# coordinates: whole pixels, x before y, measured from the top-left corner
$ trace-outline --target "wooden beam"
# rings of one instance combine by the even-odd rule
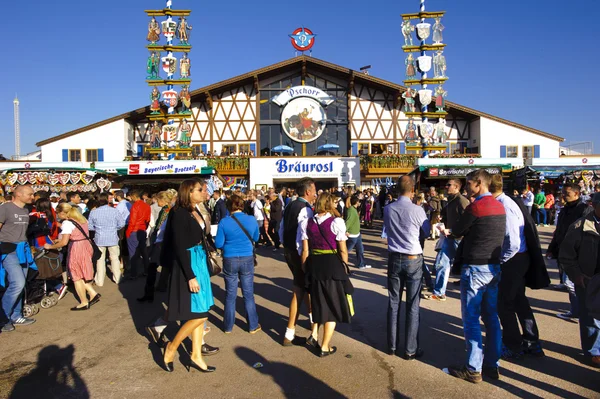
[[[306,60],[304,59],[302,60],[301,75],[301,81],[302,85],[305,85],[305,81],[307,73],[306,64]]]
[[[209,91],[207,91],[205,92],[206,98],[206,102],[208,105],[211,110],[213,106],[213,104],[212,96]]]

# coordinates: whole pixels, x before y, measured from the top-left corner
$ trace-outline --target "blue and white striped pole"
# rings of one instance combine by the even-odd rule
[[[173,115],[175,112],[175,107],[170,104],[168,110],[168,115]],[[169,35],[167,38],[167,45],[170,46],[173,44],[173,36]],[[167,76],[167,80],[173,80],[173,73],[170,68]],[[171,9],[172,4],[172,0],[166,0],[166,8]],[[168,125],[174,125],[174,119],[168,119]],[[167,88],[169,91],[173,89],[173,85],[168,83]],[[172,51],[168,51],[167,57],[173,57]],[[176,139],[172,134],[170,138],[169,136],[169,141]],[[169,15],[167,21],[170,22],[172,21],[172,17]]]
[[[425,0],[420,0],[420,13],[425,12]],[[427,79],[427,72],[421,71],[421,79]],[[421,112],[423,113],[427,112],[427,105],[421,105]],[[422,122],[424,123],[428,122],[428,118],[424,113],[422,116]],[[423,90],[427,88],[427,84],[423,83],[421,83],[421,89]],[[425,39],[421,39],[420,43],[421,47],[425,45]],[[424,50],[422,49],[420,53],[421,56],[425,56],[426,54]],[[421,18],[421,23],[425,23],[425,18]]]

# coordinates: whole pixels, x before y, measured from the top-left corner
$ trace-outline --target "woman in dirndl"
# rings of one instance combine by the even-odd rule
[[[215,368],[207,365],[202,358],[202,341],[204,333],[204,324],[207,319],[210,308],[214,303],[207,262],[206,250],[203,245],[203,236],[206,232],[206,225],[197,207],[207,200],[207,187],[205,182],[190,179],[182,182],[179,188],[176,205],[170,212],[167,222],[163,252],[168,251],[170,255],[166,257],[171,265],[171,276],[169,284],[168,300],[167,321],[182,321],[182,325],[173,340],[165,346],[163,356],[165,371],[173,372],[173,361],[179,346],[186,337],[191,336],[192,340],[192,350],[191,357],[188,363],[188,368],[194,368],[203,372],[213,372]]]
[[[323,357],[333,354],[337,351],[337,347],[329,345],[337,323],[350,323],[352,314],[347,295],[353,294],[353,288],[349,278],[347,265],[348,255],[346,244],[347,237],[345,224],[336,210],[336,198],[332,193],[324,192],[317,199],[313,218],[308,221],[306,229],[302,231],[303,247],[302,261],[305,268],[307,288],[310,294],[313,320],[313,329],[312,334],[308,339],[309,344],[320,349],[319,355]],[[318,342],[318,332],[319,326],[323,326],[323,337],[320,346]]]
[[[87,310],[101,299],[101,294],[97,293],[90,283],[94,277],[94,270],[92,262],[93,253],[94,251],[89,236],[88,223],[77,206],[73,207],[67,203],[62,203],[57,206],[56,211],[58,220],[62,220],[60,238],[53,244],[46,243],[43,247],[48,250],[59,249],[68,246],[67,261],[67,266],[71,279],[73,280],[75,289],[80,302],[78,306],[71,308],[72,311],[82,311]]]

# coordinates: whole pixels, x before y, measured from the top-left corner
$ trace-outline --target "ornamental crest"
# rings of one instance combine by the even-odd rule
[[[429,72],[432,66],[432,57],[430,56],[425,55],[417,58],[419,69],[423,72]]]

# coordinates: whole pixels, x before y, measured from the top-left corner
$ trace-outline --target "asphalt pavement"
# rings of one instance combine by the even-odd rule
[[[386,275],[387,251],[377,231],[362,230],[367,260],[374,268],[355,271],[353,275],[355,316],[351,325],[338,325],[332,342],[338,349],[337,354],[321,359],[304,346],[282,347],[281,343],[287,322],[287,310],[291,296],[291,278],[281,250],[275,253],[269,248],[260,248],[255,277],[255,294],[258,312],[263,331],[254,335],[248,334],[241,292],[238,297],[236,326],[231,334],[222,333],[224,282],[221,276],[212,278],[215,304],[208,322],[212,330],[206,337],[206,342],[221,349],[217,355],[205,358],[207,364],[218,367],[216,373],[206,374],[184,368],[192,343],[187,339],[175,360],[175,372],[167,373],[159,366],[162,356],[160,350],[150,342],[143,328],[163,312],[165,295],[158,293],[154,304],[139,304],[135,299],[143,294],[143,279],[118,285],[108,282],[98,289],[103,298],[87,312],[72,312],[68,309],[77,304],[72,291],[55,307],[41,310],[34,325],[18,328],[13,332],[0,334],[0,398],[160,398],[167,397],[262,398],[463,398],[467,397],[576,398],[600,398],[600,371],[586,364],[581,353],[578,325],[557,318],[554,314],[569,310],[567,293],[548,289],[527,292],[536,316],[546,357],[501,362],[501,380],[473,384],[456,379],[442,372],[443,367],[464,363],[465,353],[458,286],[450,283],[447,302],[421,301],[420,345],[426,353],[421,359],[410,361],[386,354],[386,322],[387,300]],[[297,336],[308,336],[308,320],[304,311],[297,329]],[[431,265],[435,254],[433,241],[426,241],[426,260]],[[539,231],[546,246],[554,228],[544,227]],[[554,261],[549,261],[549,270],[553,283],[557,283],[558,275]],[[168,326],[167,335],[173,338],[178,325]]]

